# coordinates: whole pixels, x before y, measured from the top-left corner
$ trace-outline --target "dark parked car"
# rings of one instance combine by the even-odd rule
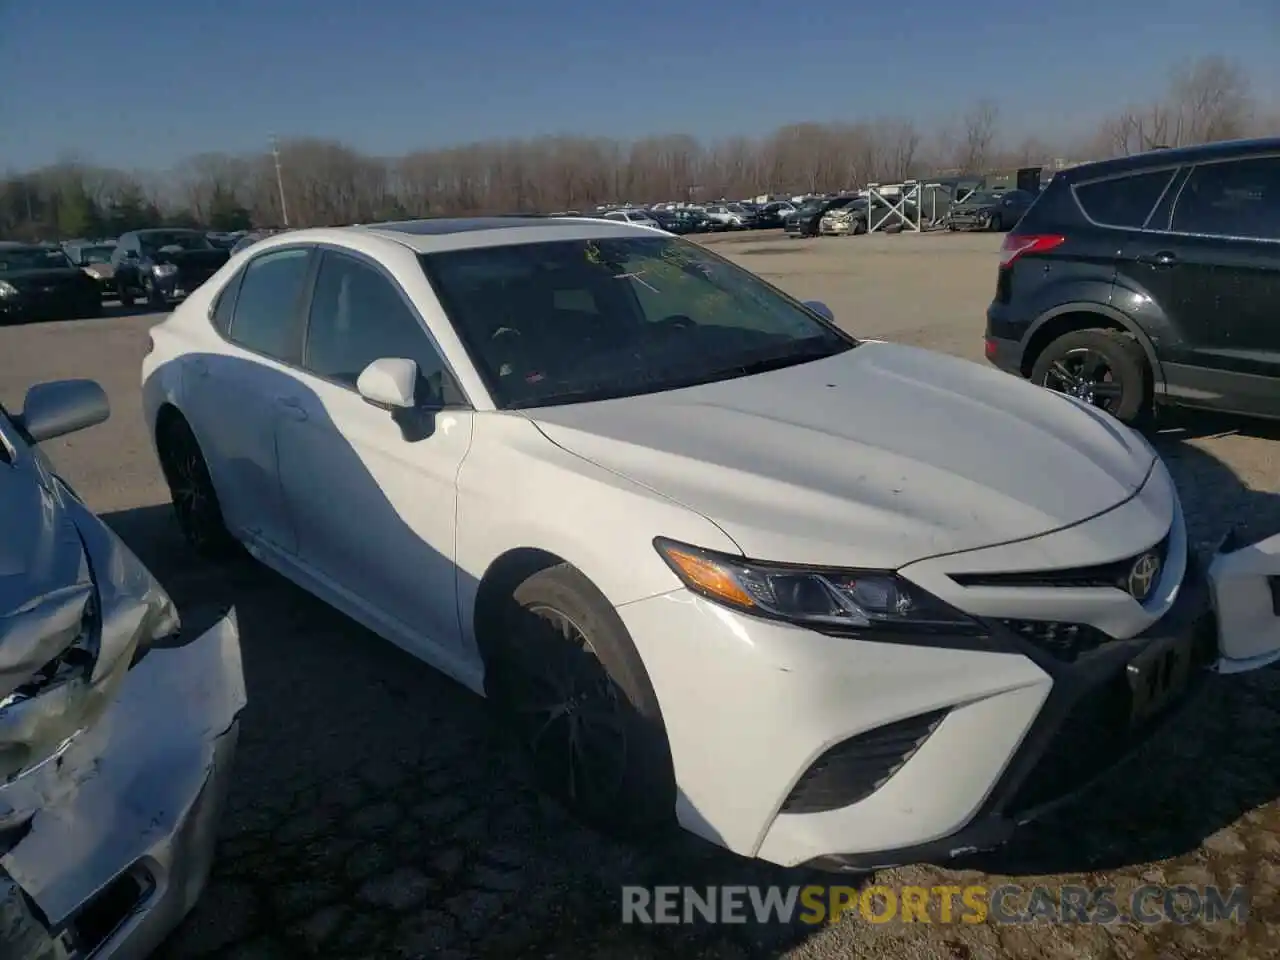
[[[193,907],[208,874],[231,772],[245,692],[235,614],[214,610],[180,619],[167,593],[131,551],[61,480],[36,444],[99,424],[110,413],[105,392],[92,380],[41,383],[28,390],[21,413],[10,414],[0,405],[0,738],[0,956],[9,960],[123,960],[148,956]]]
[[[987,312],[986,357],[998,366],[1049,388],[1081,398],[1131,423],[1160,405],[1177,405],[1280,418],[1280,138],[1159,151],[1076,167],[1057,173],[1003,244],[995,296]]]
[[[1013,229],[1035,199],[1035,195],[1023,190],[1011,190],[1003,192],[976,192],[969,195],[960,203],[952,207],[947,219],[948,228],[952,230],[976,230],[1005,231]]]
[[[74,265],[78,266],[97,282],[104,299],[114,299],[116,295],[116,288],[111,260],[115,247],[114,242],[100,243],[89,241],[72,241],[64,244],[63,248]]]
[[[165,309],[170,302],[185,298],[229,259],[231,251],[215,247],[203,231],[186,229],[149,229],[124,234],[120,237],[112,260],[120,301],[127,307],[140,298],[156,309]]]
[[[98,282],[75,264],[61,248],[54,246],[0,242],[0,324],[42,320],[64,320],[99,316],[102,310],[102,295]]]
[[[796,209],[794,204],[784,201],[772,201],[759,208],[757,212],[758,222],[758,227],[762,229],[775,229],[783,226],[785,218]]]
[[[845,195],[838,197],[806,201],[792,214],[785,218],[783,225],[787,234],[803,237],[819,235],[821,217],[829,211],[846,205],[857,199],[856,195]]]

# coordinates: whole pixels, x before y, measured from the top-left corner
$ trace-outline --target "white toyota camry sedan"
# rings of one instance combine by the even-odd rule
[[[632,834],[673,821],[736,852],[782,864],[859,870],[990,847],[1116,762],[1186,698],[1219,652],[1206,579],[1188,544],[1181,507],[1166,467],[1141,436],[1088,406],[971,362],[842,333],[823,304],[799,302],[700,246],[648,228],[590,220],[504,218],[410,222],[282,233],[237,255],[154,330],[143,370],[145,411],[184,535],[212,556],[243,548],[343,612],[490,699],[522,738],[540,782],[589,823]]]

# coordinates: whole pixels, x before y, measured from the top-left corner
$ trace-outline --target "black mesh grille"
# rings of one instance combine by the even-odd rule
[[[960,586],[1077,588],[1086,587],[1111,587],[1128,591],[1127,580],[1136,560],[1148,552],[1156,551],[1162,567],[1166,558],[1169,539],[1167,535],[1159,543],[1130,557],[1104,564],[1082,567],[1051,570],[992,573],[953,573],[948,576]]]
[[[1112,640],[1110,636],[1090,625],[1055,621],[1003,620],[1002,624],[1036,647],[1065,662],[1072,662]]]
[[[843,808],[864,799],[882,786],[910,757],[937,727],[948,711],[940,710],[912,717],[876,728],[837,744],[817,759],[800,779],[780,809],[785,813],[817,813]]]

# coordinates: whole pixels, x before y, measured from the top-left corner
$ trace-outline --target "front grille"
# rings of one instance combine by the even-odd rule
[[[1098,565],[1050,570],[991,573],[953,573],[948,576],[960,586],[1079,588],[1111,587],[1127,591],[1127,578],[1135,562],[1146,553],[1156,550],[1162,566],[1167,558],[1169,540],[1167,536],[1152,547],[1120,560]]]
[[[1113,639],[1102,631],[1090,625],[1084,624],[1053,621],[1018,620],[1001,620],[1002,624],[1039,649],[1065,662],[1073,662],[1081,656],[1094,650]]]
[[[799,814],[824,812],[845,807],[864,799],[876,791],[898,771],[933,732],[946,714],[946,709],[915,716],[870,730],[835,745],[820,756],[801,777],[782,806],[781,812]]]

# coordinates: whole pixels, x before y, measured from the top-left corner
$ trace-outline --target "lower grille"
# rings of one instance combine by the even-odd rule
[[[1023,639],[1040,649],[1065,662],[1072,662],[1113,639],[1098,629],[1086,624],[1051,621],[1003,620],[1002,624]]]
[[[870,730],[833,746],[818,758],[799,780],[782,806],[781,812],[798,814],[824,812],[843,808],[864,799],[876,791],[896,773],[933,732],[946,714],[946,709],[915,716]]]

